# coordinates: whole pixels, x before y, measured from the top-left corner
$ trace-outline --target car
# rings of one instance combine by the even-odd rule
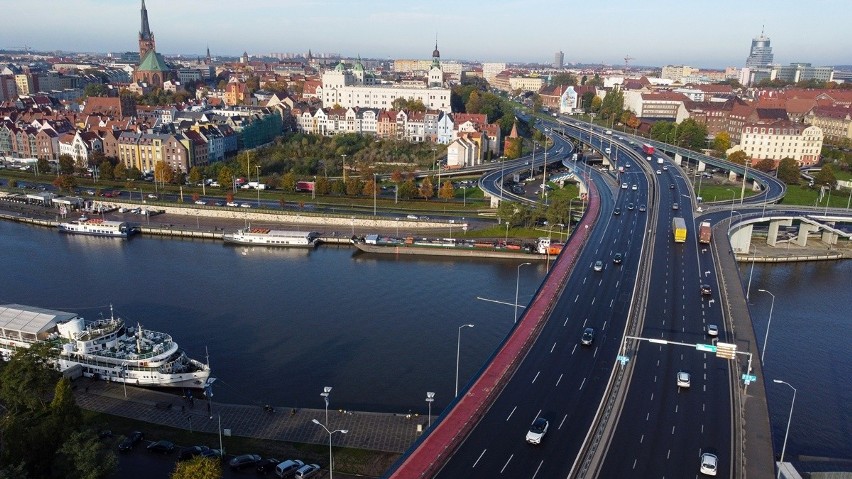
[[[690,373],[683,371],[679,371],[676,376],[676,383],[678,387],[686,388],[690,388]]]
[[[609,154],[611,153],[611,149],[609,148],[605,148],[605,153]]]
[[[287,460],[280,463],[275,467],[275,473],[277,477],[281,478],[285,478],[292,477],[298,469],[305,465],[303,461],[299,460]]]
[[[599,260],[595,262],[593,267],[594,271],[602,271],[603,267],[603,262]]]
[[[158,199],[158,195],[152,193],[147,195],[147,198],[152,199]]]
[[[628,210],[632,210],[634,209],[634,205],[631,201],[631,203],[628,203],[627,208]]]
[[[594,342],[595,330],[590,327],[586,327],[581,336],[581,343],[584,345],[590,345]]]
[[[622,183],[621,185],[621,189],[626,189],[628,188],[628,184],[626,183]]]
[[[85,194],[90,195],[94,196],[95,195],[95,191],[93,190],[86,190]]]
[[[702,296],[708,296],[712,294],[712,290],[710,286],[706,284],[701,284],[700,287],[700,291]]]
[[[216,201],[214,204],[215,206],[220,207],[225,206],[225,203],[221,201]]]
[[[646,210],[646,206],[643,204],[639,206],[638,210],[641,212],[645,212]]]
[[[161,440],[151,444],[147,446],[147,450],[152,453],[154,452],[164,454],[169,454],[175,449],[175,445],[171,442],[166,440]]]
[[[659,175],[661,175],[661,170],[657,169],[659,170],[656,170],[656,174]]]
[[[700,473],[711,476],[716,476],[718,461],[718,459],[716,455],[709,453],[703,453],[701,457],[700,466]]]
[[[239,206],[243,208],[250,208],[252,207],[251,204],[247,203],[241,203]]]
[[[665,165],[661,168],[665,171],[669,170],[668,169],[668,166],[666,165]]]
[[[410,214],[406,216],[407,219],[412,220],[418,220],[419,218],[418,216],[413,214]]]
[[[256,472],[262,474],[266,474],[270,472],[274,471],[278,464],[282,463],[279,459],[273,458],[266,458],[257,463],[256,468]]]
[[[206,446],[199,445],[182,448],[179,452],[178,459],[179,461],[191,459],[196,456],[205,456],[205,454],[209,454],[210,448]]]
[[[549,423],[546,419],[542,417],[537,417],[533,422],[528,430],[526,437],[526,442],[533,444],[539,444],[546,433],[549,427]]]
[[[317,464],[308,464],[299,468],[296,472],[294,476],[295,479],[306,479],[313,476],[320,470],[320,466]]]
[[[260,455],[254,454],[245,454],[236,456],[229,461],[228,465],[232,470],[236,470],[243,469],[249,467],[255,467],[262,459]]]
[[[718,336],[718,326],[715,324],[707,324],[705,329],[708,336],[714,337]]]
[[[613,211],[613,215],[620,215],[621,212],[620,208],[615,208]]]
[[[230,207],[237,207],[240,205],[236,202],[231,201],[226,203],[226,205]]]
[[[197,205],[206,205],[206,202],[203,200],[196,200],[194,203]]]
[[[618,264],[622,263],[622,259],[623,257],[621,253],[615,253],[613,257],[613,262],[614,264]]]
[[[631,189],[634,191],[638,190],[638,185],[634,184],[635,185],[632,185]]]
[[[673,189],[675,188],[675,184],[673,183],[672,182],[669,186],[669,189]]]
[[[130,451],[135,445],[141,441],[144,437],[143,433],[139,431],[133,431],[126,436],[119,444],[118,447],[119,451],[124,452]]]
[[[631,166],[631,164],[630,163],[626,163],[625,166],[625,168],[630,168]]]
[[[672,209],[675,210],[679,210],[679,204],[677,203],[673,203],[672,205]]]

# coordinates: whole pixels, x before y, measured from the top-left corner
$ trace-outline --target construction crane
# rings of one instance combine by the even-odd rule
[[[625,70],[629,68],[629,63],[630,61],[635,59],[633,56],[632,58],[629,54],[624,57],[625,66]]]

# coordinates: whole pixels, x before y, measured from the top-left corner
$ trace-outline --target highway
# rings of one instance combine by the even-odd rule
[[[580,449],[607,384],[614,359],[619,347],[632,297],[648,215],[635,209],[627,210],[626,203],[639,204],[647,194],[648,181],[638,171],[626,175],[637,190],[618,188],[612,180],[593,170],[590,175],[601,194],[601,219],[590,235],[589,246],[581,254],[577,265],[545,326],[502,393],[437,476],[446,478],[469,477],[564,477],[569,474],[574,457]],[[528,428],[537,417],[545,417],[551,424],[540,445],[527,444],[525,438]],[[586,347],[579,341],[585,327],[593,327],[596,333],[593,343]],[[617,252],[624,256],[622,264],[615,264],[612,259]],[[603,271],[594,271],[595,261],[602,261]],[[615,204],[622,208],[621,214],[613,215]]]

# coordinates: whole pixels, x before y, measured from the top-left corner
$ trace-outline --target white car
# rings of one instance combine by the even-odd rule
[[[700,473],[711,476],[716,476],[717,470],[718,459],[716,455],[708,453],[704,453],[701,457],[700,469]]]
[[[150,199],[158,199],[158,196],[155,194],[152,193],[147,195],[147,197]]]
[[[419,218],[418,216],[413,214],[410,214],[406,216],[407,219],[412,220],[418,220]]]
[[[715,324],[707,324],[706,327],[706,332],[708,336],[717,337],[718,335],[718,326]]]
[[[251,205],[248,203],[241,203],[239,206],[243,208],[251,208]]]
[[[227,202],[226,205],[230,207],[237,207],[240,205],[236,202],[230,201],[232,202]]]
[[[549,426],[549,422],[545,419],[539,416],[533,423],[530,427],[526,435],[526,441],[531,444],[540,444],[543,437],[546,433]]]
[[[665,165],[661,168],[665,171],[669,170],[668,169],[668,166],[666,165]]]
[[[206,205],[206,202],[203,200],[196,200],[194,203],[197,205]]]
[[[628,188],[628,184],[626,183],[622,183],[621,187],[622,189],[626,189]]]
[[[683,371],[678,371],[676,378],[676,382],[678,387],[686,388],[690,388],[690,374]]]
[[[609,154],[611,153],[611,149],[609,148],[605,148],[605,153]]]
[[[661,175],[661,170],[657,169],[659,170],[656,170],[656,174],[659,175]]]
[[[638,185],[634,184],[635,185],[632,185],[631,189],[634,191],[638,190]]]
[[[602,271],[603,267],[603,262],[601,261],[596,261],[593,267],[594,271]]]

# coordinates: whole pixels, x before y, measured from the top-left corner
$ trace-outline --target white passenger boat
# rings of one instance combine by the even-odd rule
[[[62,223],[58,225],[60,232],[74,234],[126,238],[139,231],[138,227],[133,226],[126,222],[106,220],[99,218],[91,218],[81,217],[80,219]]]
[[[84,376],[141,386],[160,387],[203,388],[207,383],[210,373],[209,365],[190,358],[177,345],[168,334],[144,329],[139,325],[129,328],[122,319],[114,316],[111,309],[109,318],[89,322],[74,313],[46,309],[15,304],[0,305],[0,355],[7,359],[18,350],[42,342],[50,342],[55,352],[53,364],[58,370],[72,374],[77,371]]]
[[[264,228],[250,228],[240,229],[234,233],[223,235],[224,242],[232,244],[266,246],[289,247],[314,248],[317,244],[317,233],[311,232],[291,231],[275,230]]]

